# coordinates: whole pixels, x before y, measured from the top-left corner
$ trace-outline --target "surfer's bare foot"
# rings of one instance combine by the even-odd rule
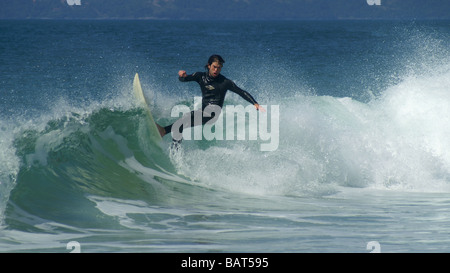
[[[156,124],[156,125],[161,136],[162,138],[166,133],[166,132],[164,128],[165,127],[163,127],[158,124]]]

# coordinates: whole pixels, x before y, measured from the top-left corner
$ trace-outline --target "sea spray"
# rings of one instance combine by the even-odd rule
[[[15,153],[16,152],[13,144],[14,138],[14,126],[9,122],[4,120],[0,120],[0,226],[2,225],[4,217],[4,210],[9,198],[10,192],[14,187],[17,179],[17,175],[19,171],[20,167],[20,162],[18,158]]]
[[[432,189],[438,189],[444,186],[449,186],[450,170],[450,141],[448,137],[450,133],[450,70],[446,70],[446,66],[441,68],[431,75],[423,75],[409,76],[401,83],[388,89],[379,100],[373,102],[372,106],[378,111],[380,121],[384,121],[384,128],[385,134],[384,141],[389,147],[392,158],[397,160],[397,169],[387,168],[379,168],[379,171],[390,170],[391,176],[398,181],[405,181],[411,188]],[[388,172],[383,175],[388,177]]]

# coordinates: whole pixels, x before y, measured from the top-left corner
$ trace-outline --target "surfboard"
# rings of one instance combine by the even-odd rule
[[[143,93],[139,78],[138,73],[136,73],[133,83],[133,91],[139,107],[142,107],[145,111],[146,118],[148,125],[150,136],[151,141],[158,142],[160,142],[162,139],[157,126],[155,122],[152,114],[149,108]]]

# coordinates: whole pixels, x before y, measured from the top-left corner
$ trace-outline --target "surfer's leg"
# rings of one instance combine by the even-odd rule
[[[213,123],[217,120],[219,115],[221,111],[221,107],[214,105],[206,107],[202,110],[195,110],[188,113],[184,115],[178,120],[174,123],[165,127],[160,129],[160,132],[162,136],[172,131],[172,136],[174,141],[181,142],[184,128],[186,128],[203,125],[210,121]]]
[[[187,128],[192,127],[197,125],[201,125],[202,110],[197,110],[196,111],[192,111],[184,115],[174,123],[163,128],[165,134],[172,133],[173,140],[176,141],[181,142],[184,128]],[[196,119],[200,119],[197,122]]]
[[[163,127],[164,132],[164,136],[165,135],[170,132],[171,132],[172,128],[172,125],[174,124],[170,124],[170,125]]]

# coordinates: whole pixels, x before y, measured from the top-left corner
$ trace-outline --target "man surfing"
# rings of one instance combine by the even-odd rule
[[[199,72],[189,75],[183,70],[178,71],[179,80],[182,82],[196,81],[200,86],[202,93],[202,110],[196,110],[186,114],[173,124],[163,127],[157,124],[159,132],[162,137],[168,133],[173,132],[173,140],[179,142],[182,140],[182,134],[184,126],[189,127],[206,124],[207,122],[214,123],[217,119],[221,111],[224,101],[226,93],[229,90],[237,94],[255,106],[256,109],[265,112],[265,109],[259,105],[253,97],[247,92],[238,87],[235,83],[224,76],[220,74],[222,68],[225,61],[223,59],[220,55],[212,55],[205,66],[206,72]],[[201,117],[201,120],[197,120],[193,117]]]

